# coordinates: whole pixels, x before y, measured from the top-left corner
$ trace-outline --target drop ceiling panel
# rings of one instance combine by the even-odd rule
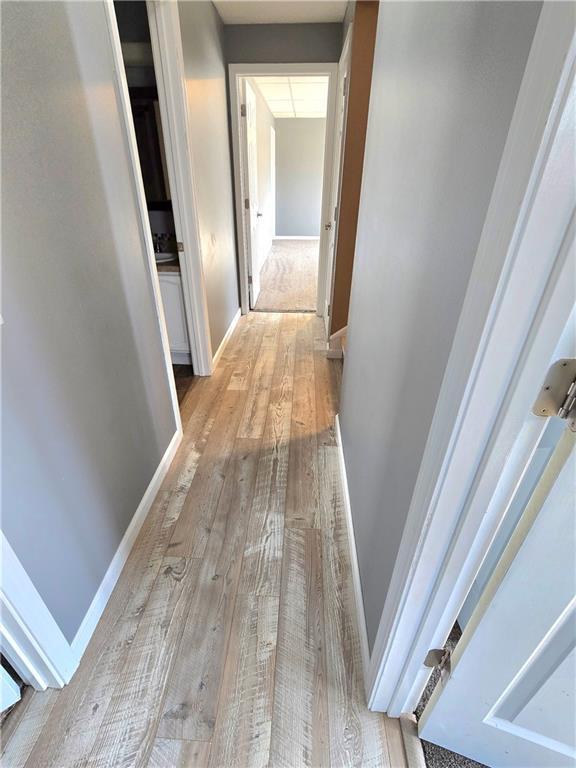
[[[328,88],[328,78],[319,76],[293,76],[259,76],[252,79],[275,117],[297,117],[318,118],[325,117],[326,113]]]

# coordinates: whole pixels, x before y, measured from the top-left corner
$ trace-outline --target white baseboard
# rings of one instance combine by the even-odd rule
[[[213,358],[213,366],[216,366],[231,336],[234,331],[236,326],[240,319],[241,315],[241,310],[239,307],[227,330],[225,335],[220,344]]]
[[[171,350],[170,352],[172,364],[175,365],[192,365],[192,359],[190,351],[183,351]]]
[[[319,235],[313,236],[298,236],[294,235],[286,236],[279,236],[275,235],[273,240],[301,240],[306,241],[317,240],[321,239]]]
[[[408,768],[426,768],[425,758],[421,741],[418,734],[418,725],[415,716],[411,714],[400,715],[400,723],[403,740],[407,761]]]
[[[343,492],[344,509],[348,535],[350,560],[354,591],[355,605],[360,642],[365,689],[367,685],[370,655],[364,608],[360,575],[350,501],[340,425],[339,416],[336,414],[335,421],[336,437],[338,448],[339,465]]]
[[[171,440],[146,490],[125,533],[87,612],[71,644],[72,651],[78,664],[100,619],[146,517],[153,503],[180,443],[182,438],[182,431],[178,430]]]

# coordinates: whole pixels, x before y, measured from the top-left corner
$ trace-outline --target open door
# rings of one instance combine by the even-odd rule
[[[259,223],[261,215],[258,209],[257,133],[256,111],[257,107],[255,93],[249,82],[245,78],[244,83],[245,126],[244,137],[245,158],[244,167],[244,188],[246,192],[244,203],[244,214],[246,218],[246,247],[248,266],[249,298],[251,310],[255,307],[260,292]]]
[[[334,153],[332,170],[331,199],[331,220],[324,224],[325,228],[329,230],[328,261],[326,266],[328,278],[325,296],[326,305],[323,312],[326,326],[326,330],[329,335],[331,310],[330,303],[333,289],[335,256],[337,243],[338,215],[342,173],[343,153],[345,137],[349,78],[352,25],[349,25],[338,67],[338,78],[336,102]]]
[[[545,768],[574,766],[576,761],[576,698],[574,684],[576,677],[576,527],[574,513],[576,506],[576,425],[574,419],[564,423],[552,416],[557,424],[551,424],[555,445],[517,524],[484,590],[453,654],[449,676],[443,685],[438,685],[420,720],[420,734],[422,738],[496,768],[501,766]]]

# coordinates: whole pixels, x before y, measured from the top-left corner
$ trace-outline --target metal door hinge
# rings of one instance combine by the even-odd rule
[[[244,203],[245,209],[248,210],[249,210],[250,206],[250,203],[249,198],[245,198]]]
[[[431,668],[437,668],[440,672],[442,680],[450,676],[451,672],[451,650],[447,648],[443,649],[432,649],[428,651],[424,661],[424,666]]]
[[[552,365],[547,374],[544,383],[534,404],[532,411],[535,415],[543,417],[557,416],[568,421],[569,428],[576,432],[576,358],[559,359]]]
[[[184,246],[183,242],[178,241],[177,244],[177,251],[179,252],[183,252],[184,250]]]
[[[246,106],[245,104],[241,104],[240,107],[240,111],[241,117],[246,117],[247,112],[246,111]]]
[[[253,279],[251,275],[248,275],[248,284],[251,285],[253,284]]]

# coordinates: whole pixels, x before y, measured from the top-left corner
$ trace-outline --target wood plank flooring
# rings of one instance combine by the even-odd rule
[[[7,731],[2,753],[3,768],[301,768],[405,768],[406,760],[398,722],[367,710],[364,700],[360,652],[334,430],[342,362],[324,357],[322,320],[310,314],[253,313],[241,320],[212,377],[194,380],[181,403],[185,436],[72,683],[60,691],[33,692]]]
[[[278,312],[316,310],[319,248],[319,240],[296,240],[274,240],[271,251],[261,269],[260,278],[261,288],[255,308],[258,311],[274,311]]]

